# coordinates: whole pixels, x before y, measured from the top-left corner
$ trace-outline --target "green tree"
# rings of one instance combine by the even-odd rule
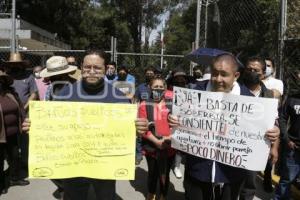
[[[287,37],[290,38],[295,38],[300,39],[300,14],[299,16],[300,10],[300,1],[298,0],[290,0],[286,2],[288,3],[287,13]]]
[[[51,0],[33,0],[35,1],[27,0],[17,0],[17,14],[19,14],[21,18],[25,20],[49,31],[53,33],[57,33],[59,38],[64,41],[69,42],[73,34],[75,34],[79,31],[78,28],[78,23],[82,20],[84,16],[82,14],[85,9],[89,6],[89,1],[85,0],[56,0],[55,3]]]

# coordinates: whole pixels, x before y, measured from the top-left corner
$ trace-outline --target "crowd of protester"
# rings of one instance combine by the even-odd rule
[[[11,54],[9,60],[0,64],[0,118],[1,122],[0,133],[0,196],[8,192],[10,187],[17,185],[22,186],[30,184],[28,180],[28,142],[30,123],[28,119],[28,106],[30,100],[51,101],[61,100],[68,101],[138,104],[138,117],[135,123],[137,131],[136,146],[136,165],[140,164],[145,156],[148,169],[147,188],[146,200],[162,199],[167,199],[170,182],[170,174],[171,170],[179,180],[183,177],[183,183],[185,191],[185,199],[194,200],[223,199],[221,200],[253,199],[256,191],[256,179],[258,172],[236,168],[209,160],[185,154],[171,147],[171,129],[179,125],[177,116],[172,115],[173,86],[215,92],[223,92],[238,95],[253,96],[257,98],[275,98],[279,99],[278,111],[279,115],[272,129],[266,131],[266,138],[271,141],[270,157],[263,175],[263,184],[265,192],[275,192],[275,200],[290,199],[290,193],[291,184],[298,178],[300,171],[300,91],[283,99],[284,87],[282,81],[275,78],[276,73],[273,59],[257,56],[249,57],[242,67],[233,54],[222,54],[215,57],[212,61],[210,66],[194,66],[193,76],[188,76],[184,68],[175,68],[164,78],[160,71],[153,66],[147,67],[144,72],[144,83],[137,84],[134,75],[130,73],[126,65],[117,66],[115,62],[107,62],[105,53],[98,50],[88,50],[81,64],[77,63],[75,57],[51,56],[44,65],[31,67],[29,62],[22,60],[20,53]],[[92,184],[98,199],[109,200],[115,199],[115,189],[116,181],[78,177],[74,178],[51,180],[58,188],[53,194],[57,199],[72,200],[83,200],[87,198],[88,189]],[[278,172],[280,179],[275,191],[272,185],[273,165],[279,166]],[[82,94],[89,96],[97,96],[97,98],[83,98]],[[5,170],[4,166],[5,159],[9,167]],[[185,171],[181,171],[180,166],[183,162]],[[72,94],[67,98],[61,98],[65,94]],[[299,82],[300,78],[300,72],[297,76]],[[102,95],[105,87],[106,95]],[[117,98],[122,96],[127,98]]]

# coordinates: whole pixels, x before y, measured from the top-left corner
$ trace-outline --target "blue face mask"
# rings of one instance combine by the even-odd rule
[[[163,89],[154,89],[150,92],[152,92],[152,99],[157,102],[161,101],[164,96],[165,90]]]

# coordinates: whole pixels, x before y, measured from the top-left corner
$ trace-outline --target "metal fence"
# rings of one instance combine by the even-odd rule
[[[274,58],[279,69],[284,67],[284,80],[287,86],[293,86],[293,82],[288,82],[291,73],[300,67],[299,57],[300,47],[300,32],[299,15],[296,8],[300,7],[298,0],[293,0],[287,1],[287,9],[285,13],[287,16],[287,34],[284,39],[283,62],[279,61],[280,53],[278,49],[280,41],[279,38],[280,5],[279,1],[236,0],[202,0],[202,6],[200,26],[200,47],[211,47],[224,49],[239,54],[243,61],[248,57],[255,54],[264,54]],[[147,66],[152,65],[162,70],[165,75],[168,71],[177,67],[189,68],[190,64],[182,55],[164,55],[163,60],[163,64],[161,67],[161,54],[126,53],[117,52],[115,58],[118,65],[126,65],[130,68],[131,72],[137,76],[138,81],[143,81],[142,73]],[[78,63],[81,63],[84,50],[58,51],[27,50],[22,52],[25,58],[31,62],[32,66],[39,65],[44,65],[46,60],[53,55],[73,56],[77,58]],[[9,55],[10,40],[2,40],[0,34],[0,59],[7,60]],[[0,14],[0,18],[9,18],[10,16],[4,13]],[[259,52],[255,51],[258,49],[262,50]],[[1,9],[4,11],[9,9]],[[171,52],[175,54],[178,52]],[[111,49],[108,53],[112,52]]]
[[[125,53],[117,52],[115,58],[115,62],[117,63],[117,67],[124,65],[128,68],[131,74],[135,75],[138,83],[145,81],[143,76],[145,68],[151,65],[155,67],[159,70],[165,75],[167,75],[169,71],[174,68],[179,66],[188,68],[189,62],[184,57],[184,55],[163,55],[163,65],[161,66],[161,54],[153,54],[131,53]],[[63,50],[59,51],[37,50],[20,50],[20,54],[21,53],[24,60],[28,60],[31,64],[32,67],[40,65],[45,67],[46,60],[50,57],[55,55],[59,55],[67,57],[72,56],[76,58],[77,65],[80,65],[82,62],[85,50]],[[5,61],[9,59],[10,52],[6,49],[7,50],[0,50],[0,60]],[[111,56],[109,51],[107,51],[107,58],[109,61]]]
[[[292,89],[295,85],[290,78],[293,73],[294,75],[295,70],[300,69],[300,24],[299,20],[300,4],[299,0],[264,1],[250,0],[201,0],[202,3],[200,29],[200,47],[214,47],[227,50],[236,54],[244,62],[249,56],[260,55],[273,58],[276,64],[278,78],[281,74],[287,90]],[[283,30],[283,35],[280,34],[281,27]],[[282,4],[285,4],[285,9],[282,8]],[[284,44],[281,47],[281,38]]]

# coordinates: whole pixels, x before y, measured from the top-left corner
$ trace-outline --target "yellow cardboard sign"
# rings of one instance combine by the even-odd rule
[[[133,180],[135,168],[135,128],[134,121],[136,117],[137,109],[137,105],[125,104],[91,103],[69,102],[47,102],[31,101],[29,112],[31,123],[29,138],[30,138],[29,151],[29,178],[42,178],[49,179],[79,177],[87,177],[99,179],[126,180]]]

